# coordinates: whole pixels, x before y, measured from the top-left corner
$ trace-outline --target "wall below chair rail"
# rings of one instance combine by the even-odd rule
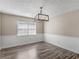
[[[2,39],[1,41],[1,35],[0,37],[0,49],[1,51],[2,43],[1,45],[2,41],[1,43]]]
[[[18,36],[14,35],[2,36],[3,44],[2,48],[7,48],[17,46],[26,44],[38,42],[43,41],[44,37],[43,39],[43,34],[38,34],[35,36]]]
[[[79,54],[79,37],[73,37],[65,36],[57,35],[49,34],[45,34],[45,41],[47,42],[55,45],[63,48],[74,52]]]

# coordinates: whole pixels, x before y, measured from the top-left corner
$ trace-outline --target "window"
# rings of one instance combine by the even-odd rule
[[[18,21],[17,24],[17,34],[18,36],[31,35],[36,35],[36,23],[34,22],[20,21]]]

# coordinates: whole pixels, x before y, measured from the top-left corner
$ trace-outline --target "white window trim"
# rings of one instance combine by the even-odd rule
[[[17,36],[28,36],[35,35],[36,35],[36,22],[30,21],[18,20],[17,23],[17,30],[16,28],[17,32]],[[19,22],[22,22],[20,21],[26,22],[24,23],[29,25],[27,26],[31,25],[33,23],[35,24],[35,34],[31,34],[29,35],[29,30],[29,26],[27,30],[28,30],[27,33],[27,35],[22,35],[18,33],[18,29],[19,31],[18,26]],[[30,29],[30,30],[34,30],[32,29]],[[30,23],[31,23],[31,24],[30,24]]]

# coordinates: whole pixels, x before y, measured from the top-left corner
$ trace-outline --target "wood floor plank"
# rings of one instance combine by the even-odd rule
[[[0,53],[0,59],[79,59],[79,54],[73,52],[62,48],[58,47],[54,45],[52,45],[48,43],[44,42],[40,42],[40,43],[33,44],[29,45],[31,44],[22,46],[12,48],[4,49],[0,51],[1,55]]]

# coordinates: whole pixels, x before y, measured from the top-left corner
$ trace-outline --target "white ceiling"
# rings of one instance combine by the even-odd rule
[[[14,14],[24,16],[34,17],[39,11],[40,6],[44,6],[43,13],[47,14],[51,16],[53,16],[64,13],[70,11],[74,10],[78,10],[79,8],[79,0],[0,0],[0,10],[1,12]]]

